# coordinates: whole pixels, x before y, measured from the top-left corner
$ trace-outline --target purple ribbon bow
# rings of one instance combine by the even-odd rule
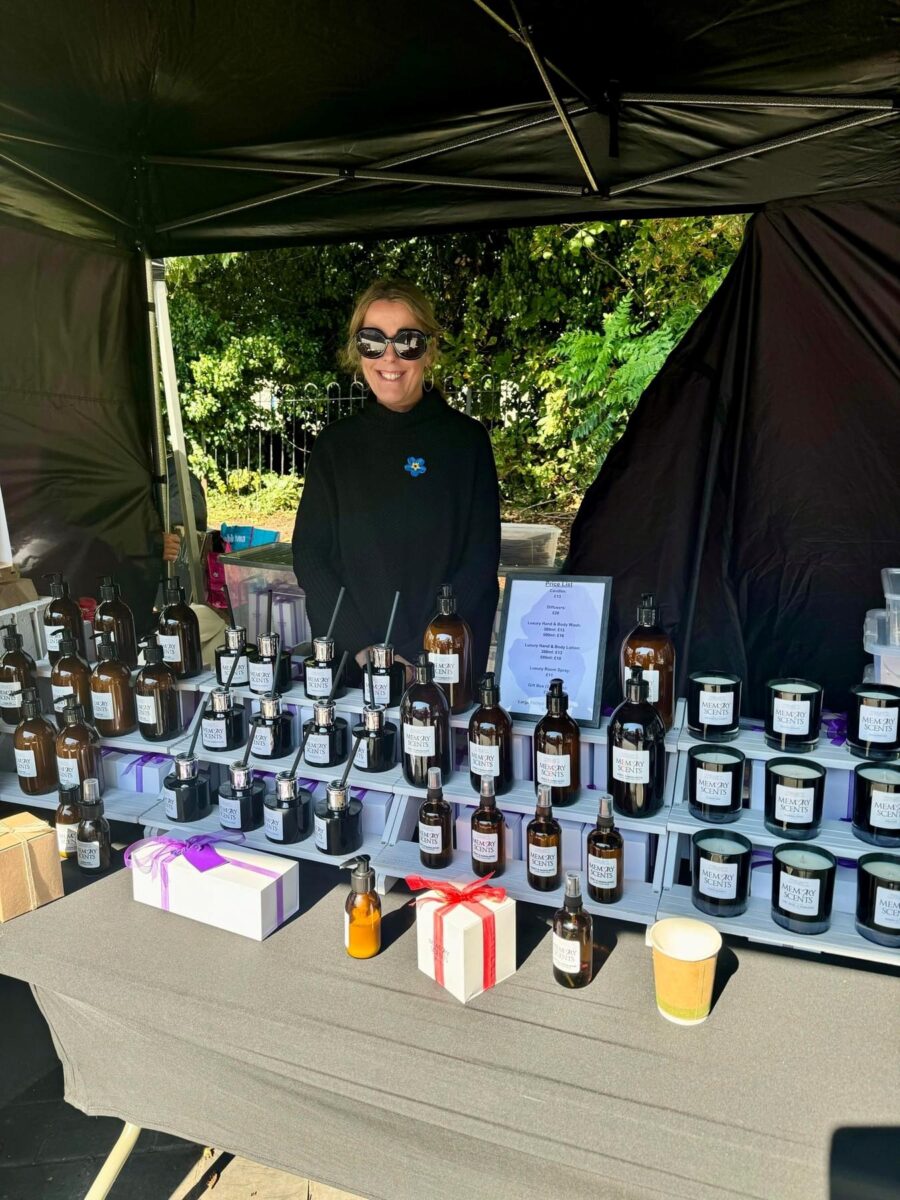
[[[847,739],[847,714],[829,714],[822,719],[822,726],[831,743],[836,746],[843,745]]]
[[[220,853],[216,846],[243,843],[245,839],[242,833],[200,834],[182,840],[159,836],[142,839],[128,847],[124,856],[125,867],[150,875],[151,879],[160,878],[161,906],[164,911],[170,911],[168,867],[173,860],[182,857],[202,873],[228,864],[276,880],[276,923],[280,926],[284,920],[283,873]],[[135,853],[144,847],[153,847],[141,862],[135,859]]]
[[[136,756],[128,765],[123,772],[123,776],[133,772],[135,776],[136,789],[138,793],[143,792],[144,788],[143,770],[145,766],[161,765],[172,761],[167,755],[155,752],[146,752]]]

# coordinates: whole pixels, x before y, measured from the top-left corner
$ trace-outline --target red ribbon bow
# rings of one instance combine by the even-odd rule
[[[498,902],[505,900],[507,893],[503,887],[489,884],[492,873],[461,887],[446,880],[433,880],[417,875],[406,876],[405,882],[413,891],[426,890],[438,891],[445,902],[434,910],[433,946],[435,981],[444,987],[444,916],[459,904],[463,904],[478,916],[481,922],[483,938],[483,987],[485,991],[496,984],[496,932],[493,912],[479,901],[487,899]],[[422,897],[417,899],[417,904],[426,898]]]

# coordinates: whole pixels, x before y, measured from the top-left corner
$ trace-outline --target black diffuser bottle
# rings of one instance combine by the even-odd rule
[[[293,844],[308,837],[312,827],[312,797],[310,792],[302,786],[296,776],[291,771],[282,771],[276,776],[274,793],[265,795],[264,830],[267,840],[279,844]]]
[[[394,646],[387,644],[377,644],[372,647],[373,685],[375,703],[387,707],[396,707],[401,701],[405,687],[405,669],[402,663],[394,662]]]
[[[313,639],[313,654],[304,660],[304,691],[307,698],[311,700],[321,699],[330,695],[334,698],[344,697],[346,689],[342,684],[331,694],[337,669],[335,663],[336,649],[334,639],[330,637],[318,637]]]
[[[215,668],[217,680],[220,686],[224,686],[230,680],[229,686],[246,686],[249,682],[249,649],[246,640],[246,628],[239,626],[225,628],[224,641],[215,651]],[[238,658],[236,666],[233,661]]]
[[[619,814],[631,817],[650,817],[663,806],[665,774],[665,727],[655,707],[648,702],[648,684],[643,680],[641,668],[632,667],[626,683],[626,700],[613,712],[608,729],[608,789],[612,796],[614,809]]]
[[[250,724],[251,753],[254,758],[265,759],[279,759],[290,753],[293,748],[292,719],[288,713],[282,712],[280,695],[271,691],[260,697],[260,711],[252,717]]]
[[[196,755],[189,753],[175,755],[172,772],[164,779],[163,792],[166,818],[181,823],[190,823],[208,816],[212,808],[210,790],[209,773],[200,767],[200,762]]]
[[[347,782],[334,780],[327,785],[325,798],[316,802],[314,822],[315,845],[324,854],[337,856],[352,853],[361,847],[363,840],[361,815],[362,802],[351,796]]]
[[[280,638],[276,632],[259,634],[256,648],[251,647],[248,652],[249,670],[249,690],[257,695],[273,691],[283,695],[291,688],[291,663],[289,654],[280,655]]]
[[[385,721],[385,710],[381,705],[366,704],[363,709],[361,722],[354,725],[352,733],[358,744],[354,758],[354,767],[363,772],[380,773],[393,769],[396,759],[397,728],[395,724]]]
[[[303,734],[305,738],[304,760],[308,765],[315,766],[333,767],[343,762],[347,756],[348,723],[344,718],[336,717],[334,701],[329,700],[319,700],[313,706],[313,718],[303,724]]]
[[[219,785],[219,816],[220,824],[224,829],[248,832],[263,826],[266,789],[264,781],[255,779],[253,768],[239,762],[229,764],[229,780]]]
[[[224,751],[229,752],[242,746],[246,740],[244,704],[233,701],[231,692],[225,688],[214,688],[210,694],[202,720],[201,736],[203,748],[209,751]]]

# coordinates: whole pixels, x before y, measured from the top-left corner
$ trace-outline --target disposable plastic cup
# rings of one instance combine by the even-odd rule
[[[720,933],[708,923],[689,918],[667,918],[657,922],[647,930],[646,941],[652,952],[657,1007],[661,1015],[671,1022],[682,1025],[696,1025],[706,1020],[710,1011],[717,956],[723,942]]]

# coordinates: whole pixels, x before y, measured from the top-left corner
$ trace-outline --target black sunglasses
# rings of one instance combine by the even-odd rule
[[[392,337],[388,337],[378,328],[367,327],[359,330],[356,335],[356,347],[361,356],[368,359],[376,359],[383,356],[389,344],[393,345],[394,351],[398,358],[406,360],[416,360],[421,358],[426,352],[430,336],[417,329],[401,329]]]

